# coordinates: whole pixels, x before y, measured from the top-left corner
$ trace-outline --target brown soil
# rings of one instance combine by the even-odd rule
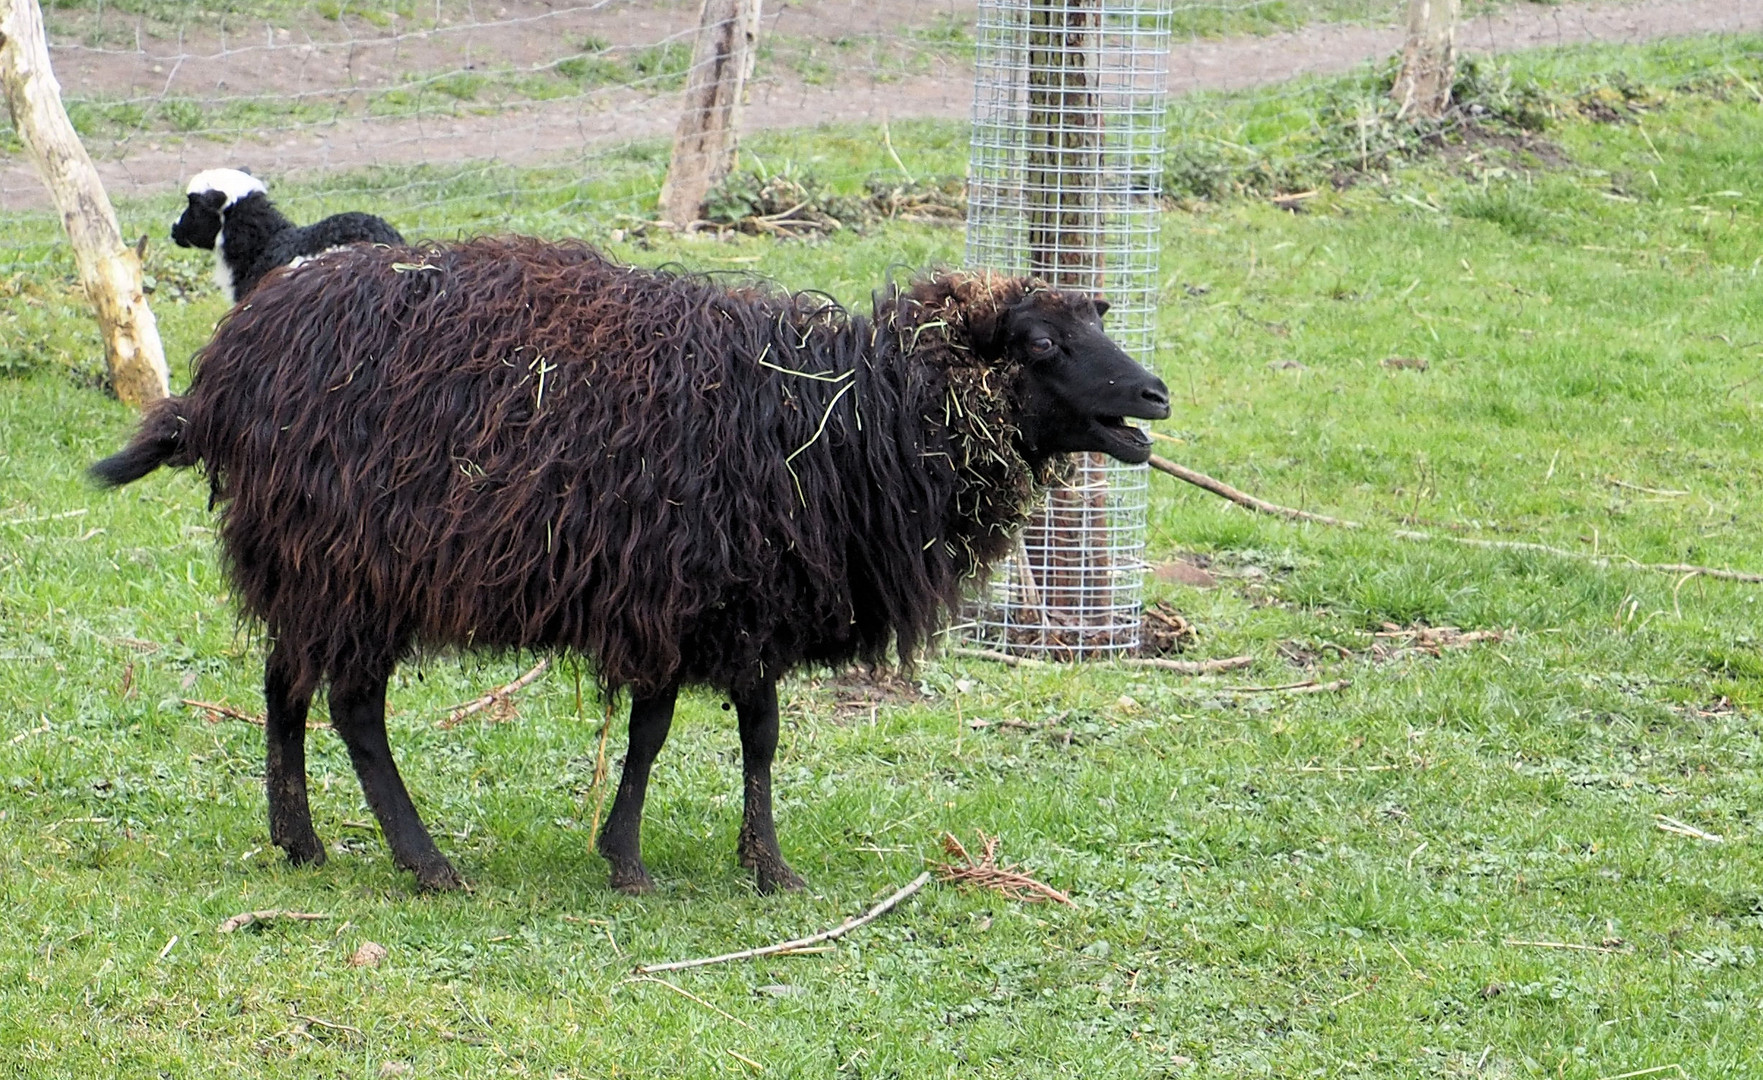
[[[332,23],[294,29],[256,26],[247,39],[207,31],[170,40],[143,35],[135,48],[56,44],[53,57],[67,96],[202,96],[305,95],[338,106],[339,118],[303,128],[271,130],[236,142],[140,137],[91,148],[113,196],[127,197],[171,192],[199,169],[225,164],[273,177],[383,163],[447,163],[481,159],[521,165],[568,160],[586,148],[667,135],[674,125],[675,95],[615,89],[567,100],[522,103],[493,112],[462,103],[455,114],[378,119],[348,114],[351,96],[395,84],[404,72],[544,64],[576,52],[590,35],[618,45],[652,44],[670,37],[689,42],[698,6],[689,0],[651,0],[557,10],[542,0],[511,0],[488,22],[409,31]],[[1647,0],[1634,4],[1598,3],[1530,4],[1468,21],[1459,33],[1465,52],[1486,53],[1586,42],[1633,42],[1676,35],[1763,30],[1763,3],[1758,0]],[[837,72],[830,85],[811,85],[789,73],[776,74],[753,85],[746,123],[749,130],[912,117],[964,117],[971,101],[971,68],[931,57],[926,73],[892,82],[877,69]],[[1288,34],[1179,42],[1171,59],[1171,92],[1251,87],[1306,74],[1335,73],[1398,50],[1402,34],[1393,27],[1322,26]],[[764,26],[768,34],[826,41],[972,15],[975,0],[797,0],[768,10]],[[39,179],[20,155],[0,157],[0,211],[48,207]]]

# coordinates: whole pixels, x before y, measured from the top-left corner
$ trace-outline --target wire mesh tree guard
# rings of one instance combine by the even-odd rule
[[[980,0],[967,217],[966,258],[970,266],[1041,277],[1055,287],[1089,291],[1112,303],[1106,321],[1110,334],[1141,363],[1151,364],[1158,268],[1159,207],[1172,9],[1171,0]],[[989,589],[970,607],[969,637],[994,648],[1057,660],[1127,652],[1139,646],[1148,470],[1099,455],[1082,455],[1065,485],[1052,490],[1046,508],[1025,527],[1016,555],[995,573]]]

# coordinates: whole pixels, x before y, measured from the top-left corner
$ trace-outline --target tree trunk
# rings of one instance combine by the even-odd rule
[[[692,62],[668,171],[659,200],[662,218],[684,228],[698,219],[708,191],[734,167],[745,85],[754,67],[762,0],[703,0]]]
[[[1100,295],[1106,273],[1102,253],[1105,221],[1101,195],[1104,128],[1100,97],[1100,13],[1098,0],[1033,0],[1028,12],[1026,201],[1029,271],[1057,287]],[[1114,569],[1108,543],[1106,458],[1082,454],[1071,481],[1050,491],[1044,512],[1025,529],[1026,549],[1043,557],[1039,567],[1023,566],[1024,574],[1038,573],[1040,644],[1063,658],[1113,643],[1094,628],[1106,624],[1110,613],[1096,606],[1108,597]]]
[[[1029,11],[1027,153],[1025,188],[1028,217],[1029,269],[1056,286],[1099,292],[1102,288],[1100,179],[1103,132],[1098,90],[1098,58],[1100,14],[1095,0],[1035,0]]]
[[[1460,0],[1410,0],[1407,37],[1401,68],[1390,93],[1399,106],[1398,116],[1433,119],[1441,117],[1450,104],[1456,62],[1454,40]]]
[[[0,0],[0,79],[15,129],[62,217],[75,257],[84,291],[94,307],[105,344],[107,365],[115,392],[121,401],[139,408],[168,394],[168,373],[153,314],[145,301],[139,253],[123,243],[117,218],[90,159],[62,107],[59,85],[52,72],[39,0]]]

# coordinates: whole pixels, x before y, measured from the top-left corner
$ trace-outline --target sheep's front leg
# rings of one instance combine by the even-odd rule
[[[461,888],[465,882],[438,849],[420,819],[397,768],[388,743],[384,720],[388,673],[351,671],[333,675],[330,693],[331,723],[345,742],[363,791],[399,866],[414,872],[421,888],[438,891]]]
[[[779,734],[779,715],[775,680],[766,679],[754,689],[734,695],[743,754],[744,792],[744,810],[737,850],[742,865],[755,870],[758,890],[764,895],[780,888],[794,890],[804,888],[804,882],[784,861],[777,842],[773,817],[771,769]]]
[[[628,746],[620,782],[611,811],[598,839],[598,850],[610,865],[609,882],[614,889],[631,894],[651,892],[655,886],[640,856],[641,819],[651,768],[669,733],[678,689],[671,687],[653,696],[642,697],[633,695],[630,712]]]
[[[318,865],[324,863],[327,852],[312,827],[308,798],[305,759],[306,723],[311,696],[292,694],[292,679],[286,655],[279,645],[271,650],[265,664],[264,688],[266,709],[266,760],[265,777],[271,841],[284,850],[292,863]]]

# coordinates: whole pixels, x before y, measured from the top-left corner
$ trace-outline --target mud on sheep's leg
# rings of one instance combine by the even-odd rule
[[[742,865],[755,870],[758,890],[767,895],[779,889],[798,890],[804,888],[804,882],[784,861],[777,842],[773,817],[771,770],[779,734],[779,714],[775,680],[767,678],[751,689],[745,689],[733,695],[738,717],[743,756],[744,792],[744,810],[737,850]]]
[[[438,849],[420,819],[394,762],[385,731],[385,699],[389,672],[348,669],[333,674],[329,696],[332,725],[345,742],[364,793],[398,865],[415,873],[420,887],[435,891],[463,888],[463,879]]]
[[[264,689],[266,708],[266,759],[265,776],[271,841],[284,850],[291,863],[319,865],[326,860],[326,850],[313,829],[308,798],[305,759],[306,722],[310,703],[310,693],[294,695],[288,658],[279,645],[272,649],[265,663]]]
[[[654,890],[653,882],[641,858],[640,845],[641,820],[651,768],[670,731],[677,694],[676,685],[651,696],[632,696],[627,753],[614,803],[597,842],[598,851],[609,864],[609,883],[615,889],[630,894],[640,894]]]

